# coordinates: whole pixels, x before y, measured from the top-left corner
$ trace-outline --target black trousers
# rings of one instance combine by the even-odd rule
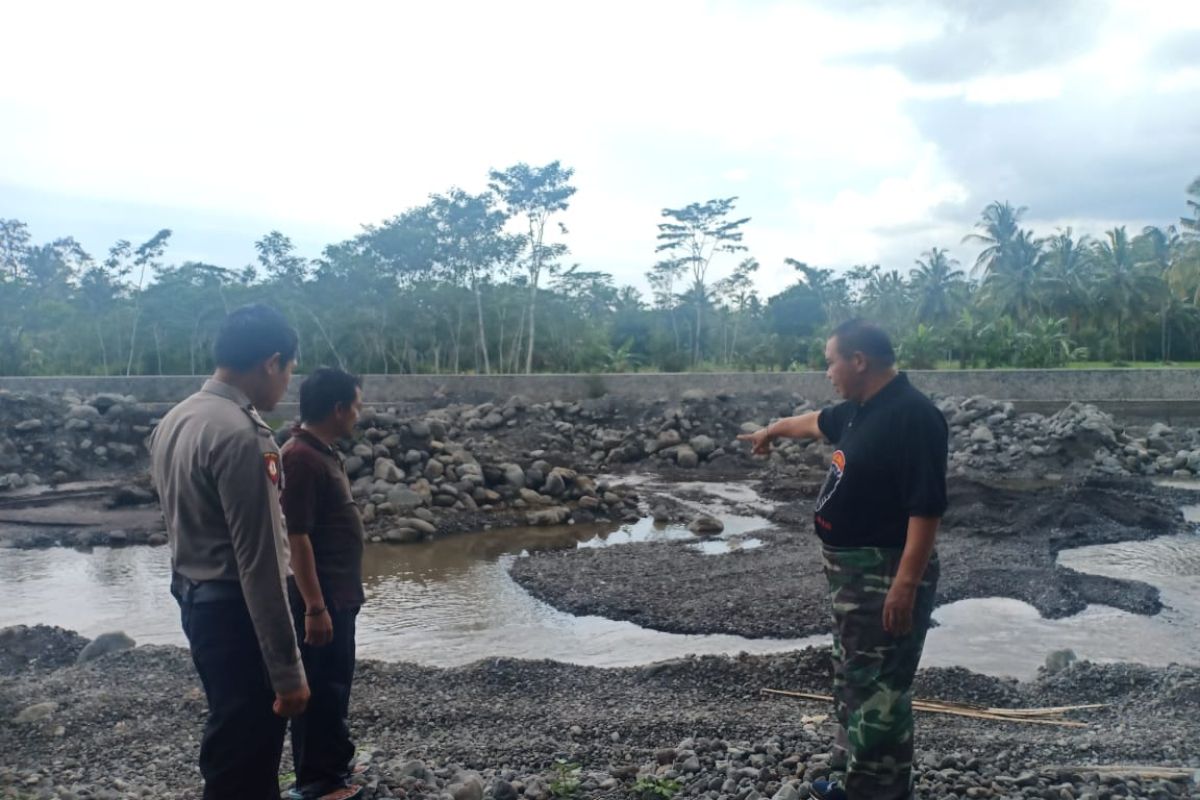
[[[204,688],[209,709],[200,749],[199,765],[204,781],[203,800],[278,800],[280,793],[278,774],[286,730],[286,720],[273,713],[275,696],[244,599],[236,598],[197,602],[185,592],[177,595],[181,610],[182,627],[188,639],[192,658]]]
[[[355,668],[355,625],[359,608],[341,609],[329,608],[333,627],[333,640],[320,648],[304,644],[305,630],[304,603],[293,587],[292,606],[302,659],[308,679],[311,696],[306,712],[291,721],[292,748],[298,788],[319,794],[344,785],[348,780],[355,749],[348,726],[349,705]]]

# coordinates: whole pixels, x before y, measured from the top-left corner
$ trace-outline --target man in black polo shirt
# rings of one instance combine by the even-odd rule
[[[355,660],[355,621],[364,599],[362,582],[363,524],[335,442],[351,436],[363,405],[359,379],[341,370],[322,368],[314,371],[300,386],[301,423],[281,450],[285,482],[281,500],[291,548],[290,600],[302,657],[312,694],[306,713],[293,720],[291,730],[297,786],[289,793],[292,798],[339,800],[354,797],[362,790],[350,784],[354,748],[347,723]]]
[[[913,724],[910,689],[919,662],[934,603],[939,569],[933,543],[945,508],[948,427],[941,412],[895,368],[895,353],[885,332],[871,324],[856,320],[839,325],[826,344],[827,376],[844,402],[819,412],[781,419],[760,431],[740,437],[751,442],[755,454],[767,454],[774,438],[826,439],[838,447],[815,505],[814,524],[821,540],[834,620],[834,696],[839,728],[833,763],[836,771],[845,771],[845,781],[825,780],[813,782],[814,797],[889,800],[912,796]]]

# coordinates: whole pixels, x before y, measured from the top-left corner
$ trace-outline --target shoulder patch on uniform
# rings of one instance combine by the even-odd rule
[[[272,452],[264,453],[264,458],[266,470],[269,479],[273,485],[278,486],[280,481],[280,466],[278,453]]]

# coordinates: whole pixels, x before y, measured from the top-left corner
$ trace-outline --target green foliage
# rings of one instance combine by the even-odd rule
[[[902,366],[911,369],[924,370],[935,369],[944,351],[944,346],[941,336],[932,328],[922,323],[900,342],[898,356]]]
[[[796,280],[771,297],[759,297],[753,280],[761,265],[747,254],[721,278],[712,274],[746,248],[733,197],[664,210],[655,254],[647,253],[647,296],[595,268],[567,261],[566,230],[559,221],[575,195],[572,169],[554,162],[490,171],[487,191],[477,194],[456,187],[326,247],[318,258],[303,258],[285,233],[272,230],[256,243],[248,264],[215,265],[170,258],[171,231],[164,229],[142,242],[119,240],[97,259],[70,236],[38,243],[19,219],[0,219],[0,375],[202,374],[211,371],[211,343],[225,312],[251,301],[278,305],[300,333],[301,370],[332,363],[360,373],[478,373],[824,369],[824,339],[835,325],[855,315],[875,319],[892,334],[904,366],[928,369],[943,360],[967,367],[1062,366],[1084,357],[1115,363],[1174,362],[1200,359],[1200,179],[1190,184],[1178,225],[1132,229],[1119,226],[1092,240],[1064,228],[1046,236],[1023,227],[1024,209],[1002,201],[987,205],[967,241],[980,247],[968,276],[942,247],[929,247],[907,272],[888,265],[861,265],[842,272],[787,258]]]
[[[572,800],[578,796],[581,783],[580,776],[581,770],[580,766],[562,759],[558,759],[553,767],[553,774],[549,786],[550,793],[557,800]]]
[[[633,788],[634,794],[642,800],[671,800],[682,788],[682,783],[677,780],[655,775],[646,775],[638,778]]]

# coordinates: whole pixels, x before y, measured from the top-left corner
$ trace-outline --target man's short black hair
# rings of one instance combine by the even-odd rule
[[[347,407],[353,403],[356,397],[356,390],[361,387],[361,378],[339,369],[322,367],[313,371],[302,383],[299,390],[300,412],[302,422],[319,423],[328,418],[340,404]]]
[[[262,304],[252,304],[234,310],[227,315],[220,328],[213,346],[213,355],[217,366],[244,373],[276,354],[280,354],[282,365],[295,360],[298,348],[298,335],[279,311]]]
[[[830,337],[835,338],[837,351],[844,358],[851,358],[856,352],[860,352],[873,364],[884,367],[890,367],[895,364],[896,356],[890,337],[882,328],[875,324],[861,319],[853,319],[837,325]]]

